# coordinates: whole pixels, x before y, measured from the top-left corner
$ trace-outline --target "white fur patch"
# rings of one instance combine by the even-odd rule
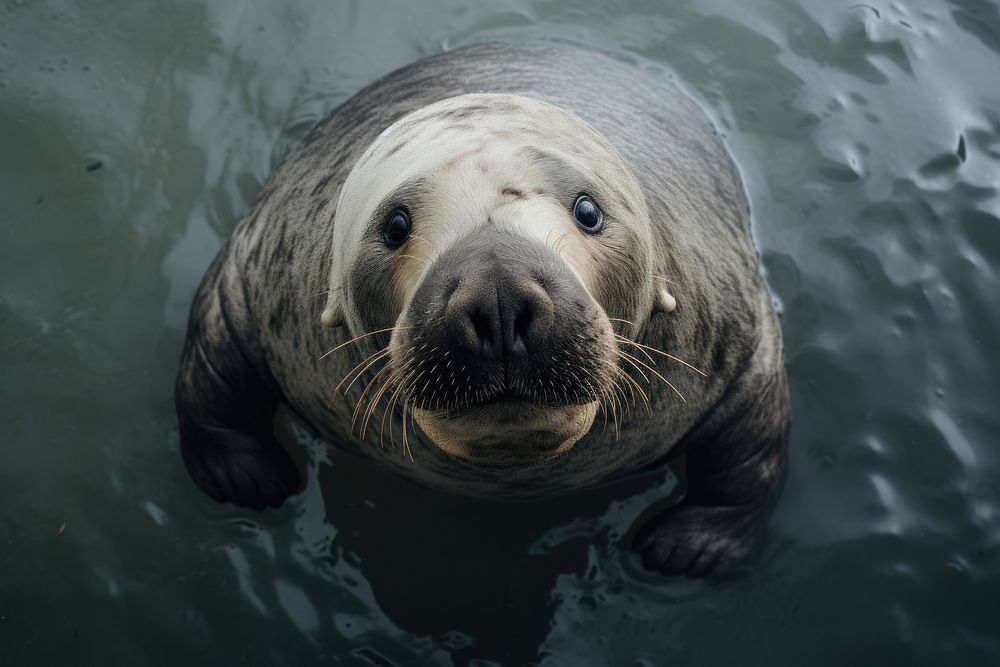
[[[361,156],[342,187],[334,230],[335,260],[330,289],[337,289],[344,277],[335,273],[353,265],[358,245],[354,236],[369,225],[383,199],[407,183],[419,183],[419,204],[411,207],[412,233],[406,244],[394,254],[395,299],[402,311],[437,255],[477,226],[492,225],[546,245],[560,256],[587,291],[600,303],[599,276],[606,238],[588,236],[576,226],[572,209],[579,187],[567,173],[619,195],[633,204],[633,211],[604,210],[623,224],[636,221],[632,231],[648,242],[648,216],[640,189],[623,157],[604,137],[578,117],[550,104],[518,95],[474,94],[446,99],[409,114],[386,128]],[[601,207],[613,206],[613,202],[603,201]]]

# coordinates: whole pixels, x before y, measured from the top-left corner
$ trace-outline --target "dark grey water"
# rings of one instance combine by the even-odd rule
[[[502,2],[89,2],[13,0],[0,5],[0,664],[516,665],[538,660],[547,665],[1000,664],[1000,278],[1000,9],[982,0],[939,2],[654,2],[510,1]],[[647,575],[617,541],[644,504],[673,487],[672,475],[555,502],[525,505],[473,502],[414,489],[324,447],[286,418],[287,439],[308,467],[309,487],[281,510],[260,514],[214,504],[194,489],[180,463],[171,391],[189,301],[205,267],[279,159],[326,111],[378,76],[427,54],[498,36],[557,36],[630,54],[643,66],[676,76],[713,116],[740,165],[752,200],[757,239],[771,287],[782,307],[794,409],[791,474],[765,558],[753,577],[719,586]]]

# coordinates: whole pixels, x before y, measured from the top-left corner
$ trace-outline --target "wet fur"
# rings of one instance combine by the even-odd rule
[[[351,98],[315,129],[272,177],[211,267],[195,298],[176,393],[184,459],[197,484],[212,496],[257,508],[278,505],[300,485],[295,468],[271,432],[271,414],[281,399],[340,446],[359,449],[396,474],[439,489],[490,497],[530,498],[562,493],[658,465],[684,451],[689,460],[689,493],[685,501],[650,520],[639,530],[635,545],[647,566],[672,574],[735,573],[759,551],[769,517],[781,489],[785,471],[788,413],[780,331],[760,275],[750,235],[747,205],[736,170],[703,113],[672,86],[625,63],[592,51],[551,43],[485,44],[431,58],[393,73]],[[650,414],[637,405],[616,432],[596,427],[563,456],[543,466],[487,471],[445,454],[418,434],[411,434],[412,463],[397,447],[380,447],[374,430],[363,444],[351,440],[349,430],[361,381],[347,398],[332,399],[334,387],[350,369],[389,341],[376,335],[318,362],[320,355],[352,336],[346,328],[330,329],[318,324],[334,256],[330,241],[340,188],[356,161],[382,130],[409,112],[450,96],[484,92],[514,93],[543,100],[574,113],[592,125],[628,159],[642,189],[653,224],[653,274],[670,279],[678,304],[675,312],[655,315],[627,333],[639,341],[685,358],[709,373],[707,379],[669,362],[656,365],[687,399],[683,402],[663,384],[649,386]],[[371,310],[388,312],[397,307],[389,295],[372,292]]]

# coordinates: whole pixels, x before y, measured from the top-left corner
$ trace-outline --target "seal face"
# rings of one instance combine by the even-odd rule
[[[393,474],[458,494],[523,499],[570,493],[685,454],[687,497],[638,527],[633,545],[646,566],[668,574],[732,574],[755,558],[783,483],[787,459],[788,403],[780,327],[759,274],[740,177],[703,113],[672,85],[606,55],[562,44],[528,42],[481,45],[422,60],[369,86],[334,111],[279,168],[213,263],[195,296],[176,387],[181,453],[195,483],[213,498],[259,509],[279,505],[299,488],[299,471],[273,433],[271,418],[282,400],[334,442],[357,449]]]
[[[566,451],[590,429],[601,400],[608,401],[623,380],[610,319],[631,320],[649,308],[652,298],[649,275],[650,223],[641,190],[625,159],[595,129],[571,113],[523,96],[478,94],[445,99],[406,116],[385,130],[362,156],[346,180],[338,205],[334,247],[341,251],[332,273],[327,314],[341,309],[365,331],[392,328],[383,390],[406,417],[411,411],[419,427],[443,450],[483,466],[531,465]]]

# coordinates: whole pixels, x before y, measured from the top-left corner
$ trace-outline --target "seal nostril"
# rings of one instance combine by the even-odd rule
[[[447,300],[442,324],[447,331],[450,339],[447,344],[453,346],[455,350],[482,358],[492,358],[502,354],[501,319],[498,306],[495,282],[486,274],[467,273],[464,277],[449,279],[443,286],[443,296]]]
[[[526,349],[533,317],[533,309],[529,303],[525,303],[516,315],[513,327],[513,332],[512,351],[516,353],[524,353]]]
[[[477,341],[482,348],[489,348],[493,337],[493,325],[490,316],[478,309],[470,313],[469,317],[476,335]]]
[[[534,344],[546,336],[552,322],[553,304],[547,292],[537,281],[525,278],[513,277],[501,292],[501,321],[503,329],[503,343],[505,352],[513,356],[526,356],[532,353]]]

